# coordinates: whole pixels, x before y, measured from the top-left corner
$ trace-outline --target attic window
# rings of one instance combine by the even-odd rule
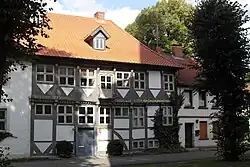
[[[94,41],[94,49],[105,49],[106,45],[105,44],[105,39],[106,41],[105,37],[96,37]]]

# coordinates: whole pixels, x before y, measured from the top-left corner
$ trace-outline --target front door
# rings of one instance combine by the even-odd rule
[[[79,129],[78,132],[78,155],[81,156],[93,156],[94,154],[94,147],[95,143],[94,138],[94,130],[92,129]]]
[[[185,123],[185,147],[188,148],[192,148],[193,146],[193,123]]]

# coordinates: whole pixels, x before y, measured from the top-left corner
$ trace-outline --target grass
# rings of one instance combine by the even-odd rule
[[[161,164],[155,164],[145,165],[141,165],[129,166],[132,167],[250,167],[250,161],[236,162],[228,162],[222,161],[208,160],[205,160],[201,161],[197,161],[181,163],[177,163]]]

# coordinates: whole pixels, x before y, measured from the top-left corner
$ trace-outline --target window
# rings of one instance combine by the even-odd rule
[[[144,141],[133,141],[132,144],[133,149],[144,149]]]
[[[164,77],[164,89],[167,91],[174,91],[174,75],[170,74],[164,74],[163,79]]]
[[[192,91],[190,90],[186,90],[182,93],[184,94],[184,107],[188,107],[186,108],[191,107],[193,106]]]
[[[93,87],[95,83],[95,70],[83,69],[81,69],[81,74],[80,72],[81,78],[80,82],[81,86],[86,87]]]
[[[155,139],[153,140],[148,140],[148,148],[159,148],[159,141]]]
[[[79,117],[78,122],[80,124],[94,124],[94,108],[89,106],[88,107],[86,106],[81,106],[83,107],[79,107],[79,115],[78,113]]]
[[[37,65],[36,68],[36,80],[39,82],[45,82],[52,83],[54,80],[54,66],[52,65]]]
[[[137,89],[145,89],[145,73],[136,72],[135,74],[134,72],[134,88]]]
[[[133,115],[133,127],[143,127],[144,125],[144,109],[143,107],[139,107],[137,108],[133,108],[133,113],[132,111]]]
[[[52,113],[52,105],[48,104],[36,104],[35,107],[35,114],[38,115],[51,115]]]
[[[206,92],[204,91],[200,91],[199,94],[199,107],[206,107],[207,103],[206,105],[207,102],[206,101]]]
[[[100,110],[100,118],[99,123],[102,124],[110,124],[111,122],[109,121],[111,121],[110,117],[111,113],[111,108],[105,107],[101,107]]]
[[[2,131],[6,130],[6,125],[7,117],[6,113],[7,115],[6,110],[7,109],[0,109],[0,131]]]
[[[74,80],[75,76],[74,78],[75,75],[74,68],[70,67],[59,67],[59,83],[60,85],[64,85],[73,86],[75,83],[75,78]]]
[[[106,76],[102,75],[101,78],[101,88],[104,89],[112,89],[112,77],[110,76]]]
[[[57,115],[58,123],[59,124],[72,124],[73,122],[73,107],[71,106],[67,106],[59,105],[57,109],[58,117]]]
[[[207,140],[207,122],[205,121],[200,121],[200,140]]]
[[[173,108],[171,107],[164,107],[162,108],[163,120],[163,125],[173,125]]]
[[[116,73],[117,87],[129,87],[129,83],[130,73],[128,72],[118,72]]]
[[[219,122],[217,121],[213,121],[212,123],[213,129],[212,130],[213,136],[213,140],[217,140],[218,139],[219,127]]]
[[[115,110],[115,116],[122,117],[128,117],[129,115],[129,108],[125,107],[116,107]]]
[[[219,107],[217,103],[217,100],[215,96],[211,101],[212,105],[212,109],[218,109]]]
[[[95,37],[95,43],[94,48],[97,49],[105,49],[106,45],[105,47],[105,38],[101,37],[97,37],[96,39]]]

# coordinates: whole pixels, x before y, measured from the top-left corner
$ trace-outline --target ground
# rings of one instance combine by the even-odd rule
[[[197,161],[186,163],[179,163],[165,164],[161,164],[141,165],[129,166],[132,167],[249,167],[250,165],[250,161],[236,162],[227,162],[221,161],[209,160],[200,160],[202,161]]]
[[[188,152],[172,154],[150,155],[138,156],[116,157],[109,158],[107,157],[96,157],[98,158],[90,157],[76,157],[68,159],[60,160],[29,161],[31,162],[14,163],[14,167],[119,167],[125,167],[130,166],[135,167],[135,165],[139,165],[138,167],[164,167],[164,165],[155,165],[158,164],[168,164],[167,167],[211,167],[209,166],[216,167],[250,167],[250,162],[245,162],[237,164],[226,164],[221,162],[207,161],[201,161],[199,162],[194,160],[201,160],[208,159],[212,160],[216,159],[215,151],[196,151],[194,152]],[[182,162],[189,162],[193,161],[191,164]],[[179,162],[176,164],[171,164],[171,163]],[[250,153],[248,153],[248,157],[250,157]],[[155,164],[153,165],[146,165],[148,164]]]

